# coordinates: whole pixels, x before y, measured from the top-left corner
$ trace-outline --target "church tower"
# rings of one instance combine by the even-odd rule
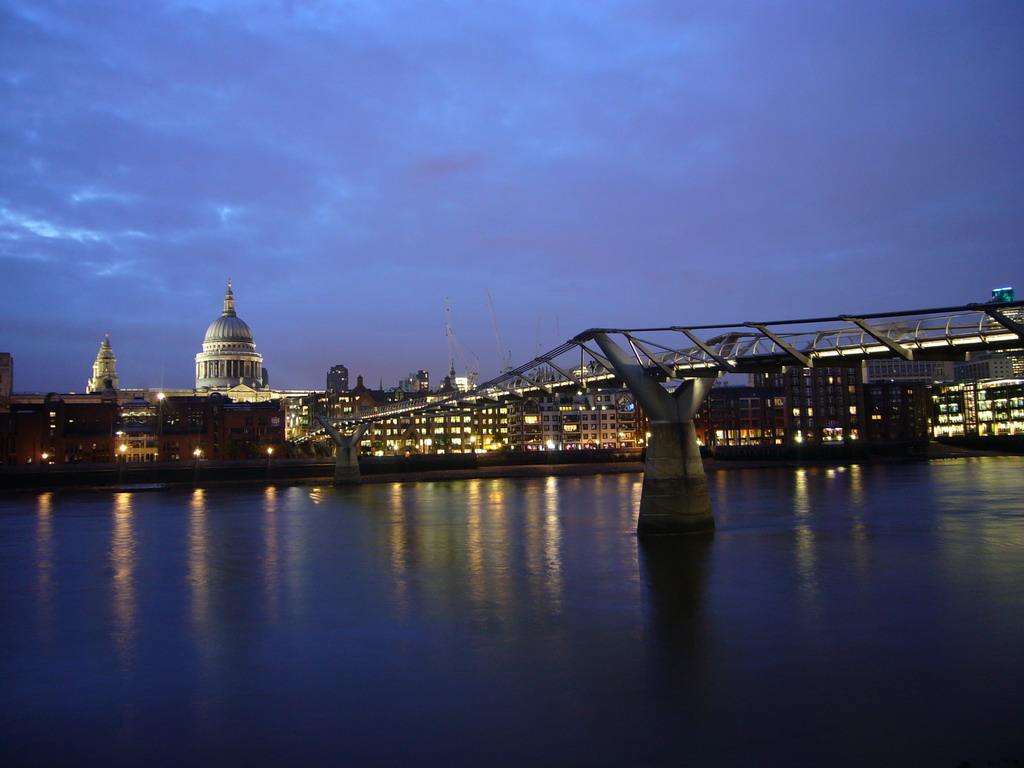
[[[116,358],[112,350],[109,340],[109,334],[105,334],[105,338],[101,343],[96,359],[93,365],[93,376],[86,386],[86,392],[91,393],[101,393],[106,389],[118,389],[118,379],[116,371]]]

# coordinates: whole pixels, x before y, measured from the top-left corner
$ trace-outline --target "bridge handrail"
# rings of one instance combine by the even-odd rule
[[[653,373],[677,378],[689,375],[712,375],[760,366],[804,365],[840,358],[853,362],[874,357],[914,357],[915,353],[1024,346],[1024,330],[1016,318],[1024,314],[1022,301],[925,309],[764,322],[639,328],[592,328],[515,368],[509,369],[469,390],[437,394],[402,403],[384,405],[364,413],[332,418],[331,422],[352,424],[427,410],[482,407],[482,403],[573,385],[586,387],[616,379],[608,362],[588,344],[599,334],[622,336],[641,365]],[[690,344],[686,346],[666,344],[648,336],[663,333],[686,336]],[[579,367],[555,362],[570,352],[581,354]],[[788,331],[771,330],[777,326],[789,327],[817,325],[819,327]],[[702,340],[696,332],[723,331]]]

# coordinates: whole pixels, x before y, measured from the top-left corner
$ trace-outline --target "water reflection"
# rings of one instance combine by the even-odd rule
[[[819,582],[820,578],[816,560],[816,530],[812,514],[809,469],[799,468],[794,471],[793,502],[796,565],[801,599],[806,619],[813,620],[816,616],[820,607]]]
[[[124,669],[129,669],[134,653],[136,606],[135,570],[137,563],[137,543],[134,527],[134,517],[131,493],[118,493],[114,496],[113,527],[110,549],[110,562],[113,569],[113,636],[115,647]]]
[[[282,551],[280,514],[278,500],[278,489],[274,486],[268,486],[263,493],[263,540],[264,546],[263,563],[264,583],[266,594],[266,607],[269,620],[275,623],[280,620],[281,601]]]
[[[981,460],[967,459],[942,466],[942,471],[934,473],[935,505],[942,514],[938,521],[938,529],[946,568],[949,573],[961,573],[968,570],[985,581],[985,591],[967,596],[969,600],[987,599],[990,589],[1020,589],[1014,581],[1018,562],[1024,549],[1024,528],[1019,524],[1024,509],[1018,489],[1020,469],[1018,459],[1005,457]]]
[[[866,506],[865,486],[864,479],[864,470],[860,465],[854,464],[845,469],[848,479],[849,486],[850,508],[861,512]]]
[[[527,552],[535,582],[542,587],[544,596],[553,612],[560,613],[563,609],[563,589],[562,530],[559,486],[554,477],[546,478],[543,494],[530,494],[526,497],[529,504],[528,510],[534,513],[527,516],[528,524],[526,535],[533,545]]]
[[[486,621],[486,615],[483,609],[487,601],[487,571],[486,567],[487,535],[484,524],[492,522],[485,519],[485,511],[481,503],[480,491],[482,480],[469,480],[467,484],[467,503],[466,514],[468,522],[466,536],[466,570],[465,577],[476,619]]]
[[[388,523],[386,543],[393,588],[393,597],[396,613],[403,618],[410,612],[410,589],[408,574],[413,565],[408,539],[409,530],[405,526],[405,512],[402,496],[402,484],[396,483],[390,487],[390,503],[388,509]]]
[[[712,536],[692,537],[646,537],[638,540],[640,578],[643,585],[642,593],[645,633],[650,656],[650,669],[653,676],[669,678],[671,684],[668,690],[678,692],[691,689],[694,684],[706,693],[710,683],[708,655],[712,649],[707,612],[709,567],[714,540]]]
[[[12,500],[4,516],[0,650],[0,743],[42,765],[121,764],[311,764],[417,765],[427,744],[438,764],[753,765],[948,765],[1017,753],[1021,704],[1024,516],[1020,501],[1024,461],[733,471],[714,475],[719,530],[713,538],[637,539],[634,533],[638,476],[461,481],[348,488],[232,488],[123,495],[59,493]],[[43,625],[54,628],[47,646],[39,641]]]
[[[36,516],[36,575],[35,590],[38,618],[38,636],[49,645],[53,638],[53,600],[55,585],[54,541],[53,520],[53,492],[41,493],[37,501]]]
[[[847,483],[847,507],[850,511],[850,526],[848,535],[851,543],[852,558],[857,567],[857,578],[863,582],[870,576],[871,562],[869,546],[869,531],[865,515],[867,508],[865,489],[864,469],[860,466],[855,464],[845,468],[845,476]]]
[[[210,641],[210,611],[211,593],[209,551],[210,546],[208,524],[208,515],[205,489],[198,488],[193,491],[189,502],[187,569],[193,631],[200,642]]]
[[[559,613],[563,606],[563,523],[558,480],[553,478],[519,485],[511,481],[478,479],[445,483],[394,484],[387,489],[368,491],[368,495],[387,494],[386,525],[383,541],[392,584],[393,610],[404,616],[418,603],[424,601],[445,612],[464,602],[475,620],[488,627],[498,613],[522,602],[521,589],[548,612]]]
[[[708,598],[708,570],[715,539],[711,535],[688,537],[645,537],[637,540],[640,557],[640,575],[644,588],[644,613],[651,635],[668,648],[696,647],[707,643],[707,625],[705,611]]]
[[[315,505],[321,505],[331,498],[332,489],[316,487],[307,490],[297,486],[286,491],[284,508],[289,512],[283,516],[284,534],[286,548],[284,581],[287,586],[289,605],[298,604],[311,587],[309,570],[310,550],[311,546],[315,546],[315,542],[310,540],[310,536],[316,536],[309,529],[307,516],[297,512],[309,509],[307,499]]]

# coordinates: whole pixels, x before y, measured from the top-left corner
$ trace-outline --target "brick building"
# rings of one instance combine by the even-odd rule
[[[694,421],[698,439],[701,444],[713,449],[722,446],[755,446],[784,445],[786,441],[787,420],[783,389],[778,386],[721,386],[713,388],[704,404],[695,416]]]
[[[164,397],[155,393],[149,398],[139,395],[119,404],[116,396],[51,394],[25,403],[14,397],[7,412],[0,412],[0,462],[6,465],[100,463],[116,461],[139,462],[195,460],[197,453],[208,460],[265,456],[267,448],[279,449],[285,438],[285,414],[280,400],[255,403],[237,403],[222,395]]]

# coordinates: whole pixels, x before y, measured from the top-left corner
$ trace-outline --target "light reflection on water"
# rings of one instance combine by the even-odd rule
[[[113,593],[113,640],[124,669],[129,670],[134,654],[134,644],[136,632],[136,598],[135,571],[137,563],[137,543],[133,516],[132,493],[118,493],[114,495],[113,524],[110,546],[110,560],[113,571],[112,587]]]
[[[208,526],[206,500],[207,492],[203,489],[192,490],[188,503],[187,579],[190,593],[190,614],[195,634],[200,643],[208,643],[210,639],[209,634],[211,593],[211,579],[209,559],[210,537]]]
[[[282,537],[278,499],[279,491],[275,486],[270,486],[265,489],[263,501],[263,515],[264,549],[263,559],[267,614],[270,621],[274,624],[280,620],[281,600],[281,579],[283,554]]]
[[[53,515],[53,492],[44,492],[39,495],[37,502],[36,553],[35,571],[36,575],[35,589],[38,619],[38,634],[40,642],[49,645],[53,640],[53,600],[55,585],[55,565]]]
[[[301,763],[495,765],[676,765],[682,753],[696,765],[732,765],[784,759],[791,764],[866,765],[947,764],[1024,756],[1017,720],[1024,688],[1024,593],[1024,460],[994,459],[948,463],[714,472],[709,478],[719,528],[713,537],[637,541],[634,532],[640,475],[382,484],[353,488],[268,487],[86,495],[67,493],[1,499],[4,555],[0,560],[0,671],[6,687],[0,710],[4,741],[46,763],[276,765]]]

